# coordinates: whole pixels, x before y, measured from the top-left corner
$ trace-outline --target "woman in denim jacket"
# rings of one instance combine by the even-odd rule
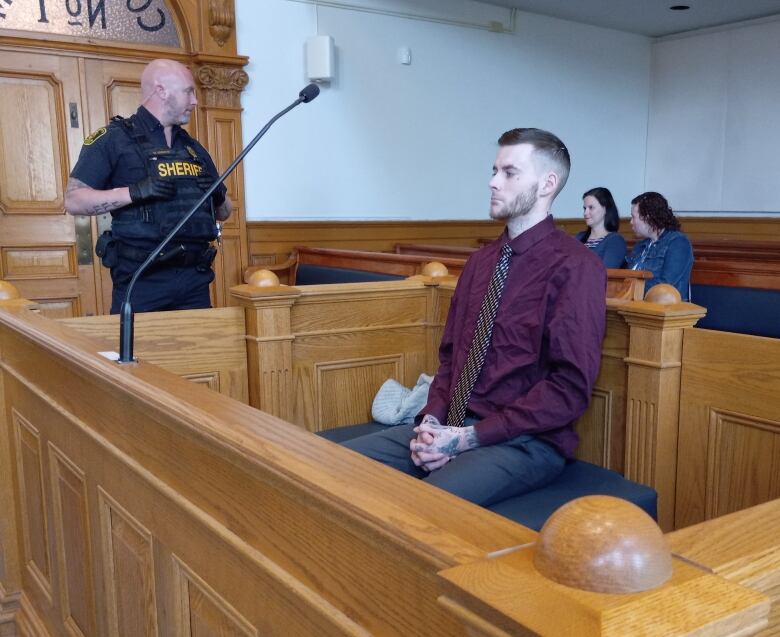
[[[607,268],[622,268],[626,253],[626,244],[624,239],[617,231],[620,223],[618,210],[611,193],[607,188],[598,187],[587,191],[583,196],[583,215],[588,229],[577,234],[576,238],[584,244],[598,256]]]
[[[646,192],[632,199],[631,218],[631,225],[639,240],[626,260],[627,268],[634,270],[646,270],[651,272],[653,277],[646,281],[645,291],[657,284],[666,283],[674,286],[680,293],[682,300],[686,301],[690,299],[689,284],[690,275],[693,264],[693,253],[691,243],[685,234],[679,231],[680,224],[666,200],[661,194],[654,192]]]

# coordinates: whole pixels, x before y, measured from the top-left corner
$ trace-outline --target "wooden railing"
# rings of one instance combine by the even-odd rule
[[[427,267],[434,258],[437,264],[445,267],[449,275],[458,276],[462,271],[468,254],[461,248],[444,248],[437,254],[434,246],[428,246],[429,250],[422,249],[420,254],[406,254],[362,251],[341,249],[298,247],[286,262],[277,266],[252,266],[246,270],[244,277],[245,282],[257,271],[264,269],[274,272],[281,284],[295,285],[296,273],[300,265],[314,265],[326,268],[355,270],[408,277],[425,273]],[[608,272],[607,298],[628,300],[642,300],[644,292],[644,280],[651,277],[649,272],[611,269]]]
[[[700,240],[693,243],[694,257],[694,265],[691,276],[691,284],[754,288],[780,290],[780,243],[730,240]],[[424,244],[408,244],[400,243],[395,246],[396,253],[406,255],[416,255],[431,259],[465,259],[477,249],[473,247]]]
[[[667,537],[680,558],[671,559],[671,577],[649,590],[621,594],[578,590],[542,575],[533,564],[548,538],[319,438],[290,423],[189,382],[147,362],[121,366],[100,354],[107,344],[35,314],[19,299],[0,302],[0,506],[0,630],[39,635],[366,635],[684,635],[750,635],[769,627],[770,603],[777,601],[780,548],[776,531],[780,501],[706,523],[694,534]],[[309,392],[314,406],[340,388],[355,397],[372,377],[358,370],[384,365],[397,366],[407,378],[430,363],[451,285],[418,279],[394,283],[301,288],[238,286],[233,293],[243,305],[252,401],[282,396],[275,409],[296,410],[285,397]],[[643,302],[611,302],[610,333],[604,347],[619,365],[621,341],[631,341],[626,364],[648,370],[659,393],[672,393],[674,383],[666,381],[694,308],[653,306]],[[646,455],[654,440],[646,434],[637,449]],[[587,547],[575,536],[569,536],[575,555]],[[361,363],[362,347],[370,347],[374,357]],[[309,418],[313,412],[303,408],[295,417]],[[625,526],[616,539],[636,531]]]

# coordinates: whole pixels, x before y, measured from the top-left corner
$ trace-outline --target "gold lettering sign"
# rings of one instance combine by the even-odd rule
[[[159,177],[188,176],[198,176],[203,170],[200,165],[188,162],[177,161],[173,162],[158,163],[158,173]]]
[[[71,36],[79,38],[89,38],[180,47],[179,36],[167,3],[163,0],[0,0],[0,35],[5,30],[19,30]]]

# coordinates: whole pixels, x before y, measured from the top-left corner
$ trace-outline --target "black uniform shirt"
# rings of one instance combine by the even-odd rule
[[[103,190],[131,185],[148,177],[147,161],[143,156],[143,150],[123,129],[123,125],[115,123],[99,129],[86,138],[77,162],[71,173],[72,177],[97,190]],[[145,107],[140,106],[135,115],[136,123],[146,135],[149,143],[158,148],[168,148],[162,124]],[[215,179],[219,176],[216,168],[206,149],[198,142],[184,133],[180,126],[174,125],[172,129],[172,149],[183,149],[187,146],[191,146],[203,161],[206,169]],[[225,184],[221,184],[215,192],[226,193]]]

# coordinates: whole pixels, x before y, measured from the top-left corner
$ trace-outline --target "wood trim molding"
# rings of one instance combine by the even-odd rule
[[[235,11],[232,3],[225,0],[209,0],[209,8],[208,15],[209,31],[219,47],[223,47],[231,34],[235,23]]]
[[[249,76],[242,68],[237,67],[210,65],[199,66],[195,74],[201,87],[205,106],[216,108],[225,108],[240,109],[240,95],[249,82]]]

